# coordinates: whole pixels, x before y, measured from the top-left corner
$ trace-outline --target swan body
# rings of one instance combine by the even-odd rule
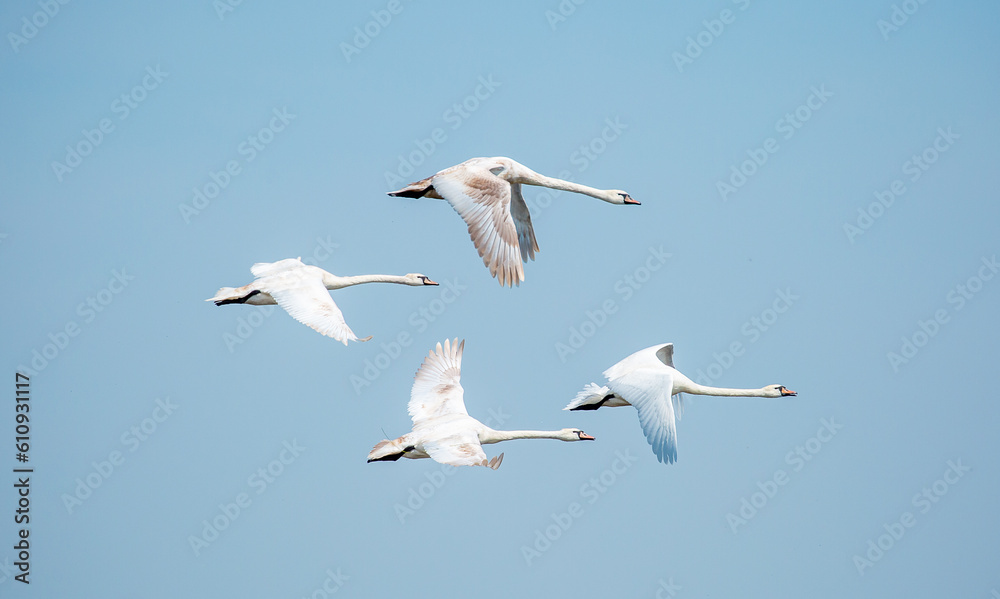
[[[563,409],[568,410],[596,410],[602,407],[634,406],[638,412],[640,424],[646,437],[659,461],[669,463],[676,462],[676,421],[682,415],[682,393],[717,396],[773,398],[798,395],[782,385],[771,385],[758,389],[730,389],[698,385],[673,367],[673,343],[651,346],[635,353],[606,370],[604,374],[608,382],[604,387],[591,382]]]
[[[567,181],[541,175],[509,158],[494,157],[490,158],[474,158],[393,192],[388,192],[390,196],[415,198],[424,197],[443,199],[449,202],[467,224],[472,241],[490,272],[503,285],[519,285],[524,279],[522,262],[532,259],[539,250],[531,222],[530,214],[521,192],[521,185],[534,185],[584,194],[614,204],[640,205],[622,190],[601,190]]]
[[[344,316],[327,291],[359,284],[377,282],[404,284],[414,286],[439,285],[424,275],[415,272],[404,276],[382,275],[336,276],[318,267],[304,264],[299,257],[271,263],[256,263],[251,268],[251,272],[256,278],[252,283],[238,288],[222,287],[211,300],[218,306],[238,303],[256,305],[278,305],[299,321],[326,336],[331,337],[347,345],[349,341],[368,341],[371,337],[359,339],[346,323]]]
[[[498,431],[486,426],[468,414],[464,403],[464,391],[460,383],[461,360],[464,348],[464,340],[460,343],[456,340],[437,344],[428,355],[416,373],[408,408],[413,424],[413,431],[393,440],[381,440],[369,453],[367,461],[395,461],[402,457],[413,459],[430,458],[438,462],[458,466],[485,466],[496,470],[502,462],[504,454],[488,459],[481,445],[517,439],[556,439],[569,442],[595,439],[578,428],[565,428],[558,431]]]

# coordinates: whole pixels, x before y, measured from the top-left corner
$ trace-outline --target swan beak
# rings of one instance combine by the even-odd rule
[[[581,431],[578,434],[579,439],[582,440],[595,440],[595,437],[587,434]]]
[[[790,390],[786,388],[782,387],[781,392],[782,396],[797,396],[797,392]]]
[[[435,282],[430,279],[424,276],[423,280],[423,284],[426,285],[433,286],[437,286],[440,284],[436,282]]]
[[[633,199],[629,196],[624,199],[624,204],[629,205],[641,205],[641,203],[640,202]]]

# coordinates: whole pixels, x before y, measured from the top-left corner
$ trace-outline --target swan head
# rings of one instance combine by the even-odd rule
[[[606,193],[610,195],[608,201],[615,204],[632,205],[641,205],[639,201],[634,200],[627,192],[620,190],[608,190]]]
[[[559,431],[559,439],[565,441],[595,440],[595,437],[587,434],[582,430],[577,428],[564,428]]]
[[[404,276],[405,284],[413,286],[435,286],[439,285],[438,283],[433,281],[425,275],[418,273],[409,273]]]
[[[764,388],[765,393],[764,397],[773,398],[791,396],[797,396],[796,392],[789,389],[782,385],[770,385]]]

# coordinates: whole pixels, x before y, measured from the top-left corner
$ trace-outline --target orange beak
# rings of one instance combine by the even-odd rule
[[[436,286],[440,285],[438,283],[433,281],[428,278],[424,278],[424,285]]]
[[[782,391],[782,395],[785,396],[796,396],[797,392],[791,390],[783,387]]]
[[[587,434],[581,431],[578,435],[581,441],[582,440],[595,440],[595,437]]]
[[[629,197],[624,200],[624,204],[637,205],[641,205],[641,203]]]

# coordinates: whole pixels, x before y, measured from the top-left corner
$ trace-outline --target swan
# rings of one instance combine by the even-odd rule
[[[215,302],[217,306],[233,304],[270,305],[277,304],[297,320],[326,336],[331,337],[347,345],[349,340],[362,342],[370,340],[371,336],[359,339],[346,323],[343,315],[327,291],[360,284],[377,282],[402,284],[412,286],[439,285],[420,273],[413,273],[402,276],[380,275],[336,276],[318,267],[304,264],[300,258],[292,258],[270,263],[256,263],[251,268],[251,272],[256,278],[252,283],[238,288],[226,287],[219,289],[215,296],[206,300]]]
[[[388,192],[389,196],[415,198],[426,197],[447,200],[467,224],[472,241],[490,272],[503,285],[519,285],[524,279],[522,261],[534,260],[535,252],[539,251],[528,210],[521,192],[521,184],[534,185],[584,194],[613,204],[640,205],[622,190],[601,190],[575,183],[541,175],[509,158],[494,157],[490,158],[474,158],[441,171],[431,177],[412,183],[398,191]]]
[[[558,431],[496,431],[468,415],[464,402],[460,378],[461,360],[464,348],[464,340],[460,343],[456,340],[437,343],[436,348],[429,353],[416,373],[408,408],[413,424],[413,431],[393,440],[382,440],[369,452],[367,462],[395,461],[402,457],[416,459],[429,457],[440,463],[458,466],[485,466],[496,470],[503,461],[503,453],[488,460],[481,445],[516,439],[556,439],[569,442],[596,439],[577,428],[565,428]]]
[[[634,353],[603,372],[609,383],[604,387],[590,382],[563,410],[596,410],[602,407],[634,406],[637,410],[641,427],[659,461],[670,463],[677,461],[675,417],[680,418],[682,407],[681,393],[716,396],[773,398],[798,395],[782,385],[771,385],[758,389],[733,389],[704,386],[694,382],[673,367],[673,343],[667,343],[650,347]]]

